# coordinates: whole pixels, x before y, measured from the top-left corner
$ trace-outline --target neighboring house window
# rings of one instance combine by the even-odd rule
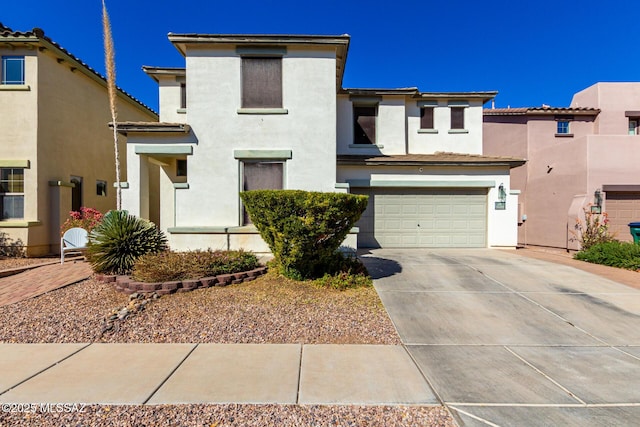
[[[186,177],[187,175],[187,160],[185,159],[177,159],[176,162],[176,176],[182,177]]]
[[[180,86],[180,96],[181,94],[180,103],[180,108],[182,109],[186,109],[187,104],[186,83],[181,83]]]
[[[434,107],[422,107],[420,110],[420,129],[434,129]]]
[[[1,65],[2,75],[1,84],[6,85],[23,85],[25,82],[25,56],[3,56]]]
[[[631,135],[638,135],[639,131],[638,126],[640,122],[640,118],[632,117],[629,118],[628,127],[628,134]]]
[[[107,195],[107,182],[103,180],[97,180],[96,183],[96,195],[106,197]]]
[[[568,120],[558,120],[557,123],[557,132],[555,132],[559,135],[566,135],[570,134],[570,121]]]
[[[282,58],[262,57],[242,57],[242,108],[282,108],[283,104],[282,99]]]
[[[82,177],[72,176],[70,181],[74,186],[71,191],[72,201],[71,199],[72,204],[71,209],[73,211],[79,212],[82,206],[82,197],[83,193],[82,188],[82,181],[83,181]]]
[[[284,163],[280,161],[261,161],[253,162],[245,161],[243,164],[243,183],[242,187],[243,191],[263,189],[283,189],[284,185]],[[243,206],[243,225],[252,223],[247,212]]]
[[[377,106],[360,106],[354,105],[353,110],[354,144],[376,144],[376,128]]]
[[[451,115],[451,129],[465,129],[464,117],[465,107],[450,107]]]
[[[0,168],[0,220],[13,219],[20,219],[24,218],[24,169],[20,168]]]

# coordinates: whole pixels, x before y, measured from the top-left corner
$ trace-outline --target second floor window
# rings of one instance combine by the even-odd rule
[[[282,108],[283,104],[282,99],[282,58],[262,57],[242,57],[242,108]]]
[[[422,107],[420,110],[420,129],[434,129],[434,107]]]
[[[181,83],[180,86],[180,108],[182,109],[186,109],[187,107],[187,98],[186,87],[186,83]]]
[[[465,129],[464,116],[465,107],[450,107],[451,113],[451,129]]]
[[[354,140],[354,144],[376,144],[376,126],[377,106],[358,106],[354,105],[353,112]]]
[[[560,135],[563,135],[570,134],[570,121],[568,120],[558,120],[557,123],[557,129],[556,133]]]
[[[1,71],[2,74],[1,84],[6,85],[21,85],[25,84],[25,56],[2,56]]]
[[[639,131],[638,127],[640,122],[640,118],[635,117],[631,117],[629,118],[628,127],[628,134],[631,135],[636,135],[640,134]]]

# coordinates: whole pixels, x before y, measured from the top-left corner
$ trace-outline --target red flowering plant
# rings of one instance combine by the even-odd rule
[[[609,220],[606,211],[601,214],[592,213],[590,207],[584,208],[584,222],[579,217],[576,221],[574,235],[581,241],[581,250],[586,250],[597,244],[616,240],[609,230]]]
[[[97,225],[99,224],[103,217],[103,214],[99,211],[93,208],[81,207],[79,211],[70,211],[69,214],[70,217],[61,225],[61,235],[68,230],[75,227],[79,227],[85,229],[88,233]]]

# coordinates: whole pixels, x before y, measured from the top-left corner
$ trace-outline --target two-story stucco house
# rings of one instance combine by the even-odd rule
[[[26,32],[18,32],[0,24],[0,215],[1,245],[21,243],[29,255],[39,255],[59,252],[61,223],[68,217],[69,211],[78,209],[82,206],[92,207],[104,212],[115,207],[115,176],[113,136],[106,124],[111,120],[106,80],[87,65],[49,38],[39,28]],[[149,121],[157,120],[157,114],[120,89],[117,97],[120,117],[126,120]],[[122,152],[127,147],[121,142]]]
[[[574,95],[570,107],[558,108],[551,107],[488,109],[484,111],[484,151],[492,155],[511,155],[527,158],[527,165],[512,171],[512,187],[522,190],[520,202],[520,221],[518,241],[523,244],[573,249],[579,249],[579,240],[575,230],[576,220],[584,218],[584,209],[607,213],[610,220],[610,229],[618,240],[632,241],[627,223],[640,220],[640,132],[640,83],[598,83]]]
[[[350,36],[169,34],[169,39],[185,58],[185,68],[142,67],[160,86],[160,123],[121,122],[116,126],[127,137],[128,177],[122,203],[131,213],[153,218],[155,208],[173,249],[242,248],[268,251],[243,209],[239,195],[242,190],[272,188],[369,194],[369,207],[358,224],[359,233],[350,235],[345,244],[354,247],[512,247],[516,246],[517,194],[510,189],[510,169],[525,163],[519,158],[483,156],[482,149],[482,105],[495,96],[495,92],[427,93],[414,88],[394,89],[343,89],[342,82]],[[151,166],[159,166],[160,196],[157,207],[149,201],[153,178],[148,174]]]

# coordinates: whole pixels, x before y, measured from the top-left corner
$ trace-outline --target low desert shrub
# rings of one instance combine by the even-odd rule
[[[88,233],[99,224],[103,217],[103,214],[99,211],[95,209],[81,206],[80,211],[69,211],[69,218],[61,225],[61,236],[68,230],[75,227],[84,228]]]
[[[170,251],[143,255],[136,261],[133,269],[132,276],[135,280],[146,282],[155,282],[177,280],[194,279],[251,270],[259,266],[258,260],[254,253],[243,251],[216,251],[209,250],[205,251],[174,252]]]
[[[590,247],[575,254],[576,259],[598,264],[627,269],[636,270],[640,270],[640,245],[628,242],[611,241],[595,244]]]
[[[155,224],[147,220],[131,215],[126,211],[113,210],[105,214],[102,220],[89,234],[87,257],[95,272],[111,274],[126,274],[130,273],[137,259],[145,254],[161,252],[167,248],[167,240],[163,233],[156,228]]]
[[[575,231],[573,233],[581,243],[581,249],[586,250],[595,245],[601,243],[613,241],[614,237],[609,230],[609,222],[607,213],[597,214],[591,212],[590,208],[585,208],[584,213],[585,218],[584,222],[578,218],[574,227]]]
[[[274,264],[280,273],[289,278],[297,280],[323,277],[326,273],[332,274],[340,271],[345,258],[337,250],[355,223],[366,209],[368,197],[343,193],[332,193],[310,192],[298,190],[255,190],[241,193],[242,200],[253,222],[274,255]]]
[[[0,259],[5,258],[21,258],[26,256],[25,246],[23,241],[20,239],[15,240],[9,237],[7,233],[3,232],[0,232]]]

